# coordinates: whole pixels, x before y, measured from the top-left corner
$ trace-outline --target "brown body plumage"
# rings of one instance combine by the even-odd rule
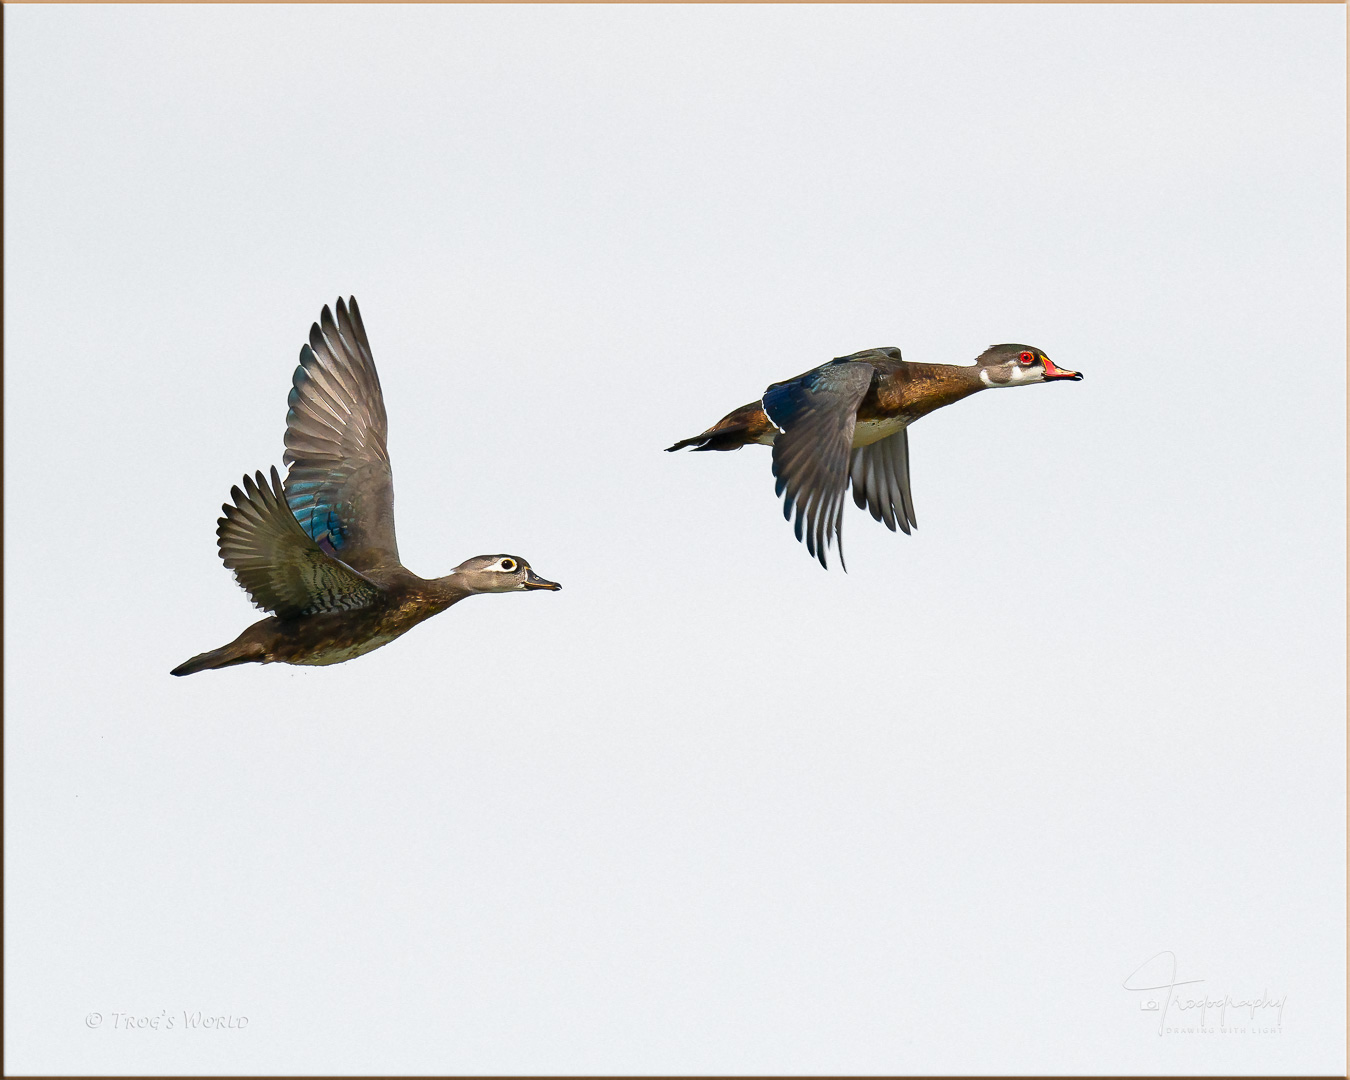
[[[912,364],[899,359],[898,350],[874,350],[867,361],[878,371],[856,411],[858,425],[899,420],[906,424],[985,388],[979,379],[977,366]],[[674,451],[691,445],[697,450],[733,450],[749,444],[772,445],[779,431],[766,414],[761,399],[734,410],[700,435],[678,442],[668,449]],[[876,440],[859,441],[859,437],[866,439],[869,432],[863,428],[855,431],[853,446],[865,445]],[[809,372],[794,378],[804,378]]]
[[[925,415],[987,388],[1082,377],[1079,373],[1057,368],[1039,349],[1011,344],[990,347],[971,366],[908,363],[895,348],[872,349],[842,357],[788,380],[770,385],[760,401],[741,406],[698,435],[678,442],[667,450],[729,451],[751,444],[772,445],[777,494],[784,496],[784,514],[790,521],[796,508],[796,534],[825,567],[828,544],[840,541],[844,491],[852,484],[855,501],[893,531],[898,527],[907,534],[916,523],[909,481],[908,426]]]
[[[255,622],[228,645],[190,659],[171,673],[179,676],[201,670],[251,662],[321,666],[339,663],[377,649],[472,593],[453,583],[421,578],[404,569],[390,573],[368,575],[382,586],[378,599],[363,608],[282,618],[274,616]]]
[[[250,662],[328,665],[356,658],[385,644],[473,593],[561,588],[535,575],[526,561],[511,555],[477,556],[442,578],[423,579],[400,564],[394,532],[392,476],[387,449],[387,422],[380,384],[355,298],[349,308],[339,299],[336,319],[326,306],[302,352],[289,401],[285,459],[290,466],[285,485],[274,467],[269,480],[259,473],[235,487],[218,525],[219,555],[257,606],[274,614],[247,628],[234,642],[190,659],[171,671],[174,676]]]

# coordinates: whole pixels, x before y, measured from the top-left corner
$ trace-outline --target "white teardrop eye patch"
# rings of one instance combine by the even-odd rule
[[[518,567],[514,560],[508,558],[501,560],[499,566],[501,570],[507,572],[512,572]]]

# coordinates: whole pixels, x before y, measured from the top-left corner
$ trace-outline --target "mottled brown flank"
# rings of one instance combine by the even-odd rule
[[[372,651],[397,638],[422,621],[444,610],[449,604],[409,595],[376,607],[357,611],[307,616],[301,625],[273,627],[270,645],[263,662],[277,661],[295,664],[321,665],[341,662]]]
[[[974,366],[916,364],[872,354],[863,360],[875,368],[877,373],[866,396],[860,404],[857,415],[859,422],[901,418],[910,422],[985,388]],[[701,434],[675,444],[671,450],[692,446],[700,450],[733,450],[749,444],[771,441],[778,430],[767,417],[760,402],[754,402],[734,410]]]
[[[355,610],[310,614],[288,619],[269,617],[250,626],[231,643],[186,663],[184,667],[194,666],[195,660],[211,658],[210,666],[218,667],[247,662],[323,665],[338,663],[368,653],[402,635],[421,622],[447,609],[471,593],[444,581],[422,579],[403,568],[367,573],[383,587],[379,599],[369,606]]]

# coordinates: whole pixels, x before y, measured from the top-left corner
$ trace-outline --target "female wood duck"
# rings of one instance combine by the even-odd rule
[[[792,379],[770,385],[760,400],[733,411],[701,434],[674,444],[668,452],[691,446],[696,450],[734,450],[751,443],[771,445],[776,494],[784,497],[784,515],[789,521],[796,506],[795,534],[826,568],[826,549],[833,538],[843,565],[841,526],[844,492],[851,481],[856,504],[894,532],[897,525],[906,533],[917,526],[910,489],[906,427],[924,415],[984,389],[1081,378],[1081,373],[1058,368],[1040,350],[1022,344],[1001,344],[987,349],[971,366],[907,363],[897,348],[872,349],[841,357]]]
[[[260,472],[232,489],[233,505],[225,504],[217,532],[220,557],[257,606],[274,614],[248,628],[232,643],[189,659],[170,672],[177,676],[244,663],[336,664],[370,652],[474,593],[561,589],[559,584],[538,577],[525,560],[511,554],[472,557],[442,578],[422,579],[401,565],[395,542],[392,477],[386,444],[387,422],[380,384],[355,298],[348,306],[338,299],[336,321],[326,305],[302,350],[289,397],[284,462],[290,466],[284,486],[274,466],[269,483]]]

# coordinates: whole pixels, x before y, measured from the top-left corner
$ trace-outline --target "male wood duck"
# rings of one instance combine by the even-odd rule
[[[189,659],[170,672],[178,676],[250,662],[328,665],[350,660],[382,646],[471,594],[560,589],[560,585],[537,576],[525,560],[513,555],[485,555],[466,560],[445,577],[424,580],[401,565],[395,542],[392,477],[386,444],[387,422],[381,388],[357,304],[353,297],[349,306],[337,300],[335,318],[326,305],[301,352],[288,402],[284,462],[290,466],[284,485],[273,466],[269,482],[260,472],[233,488],[217,530],[220,556],[258,607],[274,614],[250,626],[232,643]]]
[[[776,494],[784,497],[784,515],[789,521],[796,506],[795,534],[826,568],[826,547],[834,540],[843,565],[841,526],[844,494],[851,481],[855,503],[893,531],[917,526],[910,489],[907,427],[920,417],[984,389],[1083,378],[1080,373],[1056,367],[1041,350],[1022,344],[1001,344],[988,349],[970,366],[904,362],[898,348],[877,348],[840,357],[792,379],[770,385],[760,400],[733,411],[701,434],[674,444],[668,452],[691,446],[697,451],[730,451],[752,443],[771,445]]]

